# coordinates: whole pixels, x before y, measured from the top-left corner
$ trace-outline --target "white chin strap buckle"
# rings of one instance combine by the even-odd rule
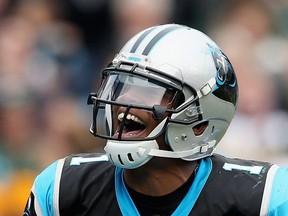
[[[149,161],[153,156],[148,153],[153,149],[157,149],[159,148],[157,143],[155,140],[147,141],[119,141],[109,140],[106,145],[105,148],[106,153],[110,161],[115,165],[119,167],[129,169],[133,169],[138,167],[141,166]]]
[[[214,148],[216,144],[216,140],[212,140],[212,141],[206,143],[195,147],[195,148],[187,150],[179,151],[168,151],[156,149],[151,149],[149,153],[148,154],[152,156],[162,157],[169,158],[181,158],[185,160],[196,160],[213,152]],[[190,159],[186,158],[188,157],[192,158]]]

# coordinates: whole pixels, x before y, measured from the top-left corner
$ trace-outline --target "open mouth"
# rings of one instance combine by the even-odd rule
[[[132,114],[127,114],[124,124],[124,125],[122,133],[122,137],[137,137],[146,129],[146,125],[143,120],[142,120],[138,117]],[[123,124],[124,118],[125,113],[120,113],[118,116],[119,125]],[[115,134],[118,135],[119,133],[119,126]]]

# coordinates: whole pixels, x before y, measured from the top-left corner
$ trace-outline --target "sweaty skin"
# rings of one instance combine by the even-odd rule
[[[198,162],[188,162],[181,159],[171,159],[167,158],[153,157],[148,163],[136,169],[125,169],[124,176],[125,181],[129,187],[138,192],[146,195],[155,196],[160,196],[168,194],[174,191],[185,183],[192,174]],[[136,109],[131,109],[129,113],[142,121],[145,125],[145,129],[134,131],[123,130],[122,137],[147,137],[151,132],[161,121],[153,119],[152,113],[144,110]],[[141,100],[148,98],[139,98],[139,92],[133,91],[128,92],[119,97],[117,101],[127,102],[128,101],[137,101],[137,103],[141,103]],[[116,123],[115,126],[117,128],[121,122],[117,120],[120,113],[124,113],[126,109],[125,107],[115,107],[114,113],[115,113],[114,119]],[[173,97],[172,93],[168,93],[164,95],[160,105],[167,105],[167,107],[171,107],[171,101]],[[164,133],[157,140],[160,149],[167,150],[168,146],[165,144]],[[114,136],[117,136],[117,131],[120,129],[116,129],[116,132]],[[154,101],[148,100],[150,104]],[[142,103],[147,103],[144,100]]]
[[[160,196],[168,194],[174,191],[185,183],[192,174],[197,165],[197,162],[189,162],[178,159],[176,162],[175,159],[159,158],[154,157],[146,164],[136,169],[126,169],[124,172],[124,177],[125,181],[129,187],[138,192],[146,195],[155,196]]]

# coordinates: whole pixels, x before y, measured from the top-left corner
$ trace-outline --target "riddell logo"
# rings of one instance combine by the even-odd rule
[[[216,77],[215,77],[217,85],[213,91],[213,94],[220,98],[224,100],[232,103],[236,106],[238,95],[238,89],[237,80],[235,75],[234,70],[228,58],[227,57],[219,48],[209,44],[207,44],[208,46],[214,62],[216,70]]]
[[[140,62],[141,60],[141,58],[132,56],[130,56],[129,55],[128,60],[135,62]]]

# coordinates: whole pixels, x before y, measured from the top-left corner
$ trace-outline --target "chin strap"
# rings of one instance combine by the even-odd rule
[[[162,150],[158,149],[158,145],[155,140],[147,141],[134,141],[124,144],[117,141],[113,141],[109,140],[106,145],[105,150],[108,157],[111,162],[115,165],[119,167],[129,169],[133,169],[143,165],[149,161],[153,156],[167,158],[181,158],[188,161],[196,160],[204,157],[212,153],[216,144],[216,140],[197,146],[193,149],[181,151],[172,151]]]
[[[212,152],[215,146],[216,142],[216,140],[213,140],[213,141],[205,143],[205,144],[198,146],[192,149],[180,151],[171,151],[156,149],[151,149],[148,153],[148,155],[153,156],[168,158],[183,158],[195,155],[199,154],[198,155],[197,157],[190,160],[194,160],[200,158],[201,158],[201,154],[205,154],[206,153],[210,150],[212,154]],[[140,146],[139,151],[143,151]],[[188,158],[187,160],[189,160]]]

